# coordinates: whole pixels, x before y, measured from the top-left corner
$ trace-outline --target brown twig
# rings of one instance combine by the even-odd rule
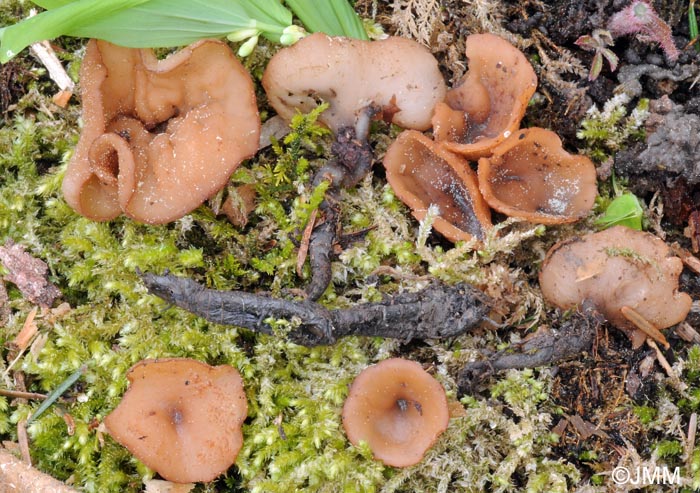
[[[0,396],[15,398],[29,399],[42,400],[48,397],[44,394],[11,390],[7,389],[0,389]]]
[[[15,493],[35,493],[40,492],[63,493],[77,493],[77,491],[69,487],[63,483],[33,468],[28,464],[17,458],[5,450],[0,447],[0,491],[5,491]]]

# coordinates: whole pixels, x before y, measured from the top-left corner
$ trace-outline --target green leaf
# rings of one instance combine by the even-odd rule
[[[334,36],[345,36],[365,40],[369,40],[361,20],[347,0],[284,0],[309,31],[314,32],[322,32]]]
[[[182,46],[203,38],[222,37],[241,29],[254,28],[273,41],[279,41],[284,29],[292,24],[292,13],[281,5],[281,0],[50,0],[41,0],[35,3],[50,9],[14,25],[0,29],[0,62],[5,62],[34,42],[63,35],[103,39],[122,46],[140,48]]]
[[[68,33],[80,25],[101,20],[126,8],[135,6],[143,3],[148,0],[77,0],[48,11],[43,12],[14,25],[2,28],[0,32],[0,62],[5,63],[32,43],[46,39],[52,39]],[[42,3],[47,4],[66,3],[55,0]]]
[[[271,40],[278,42],[283,30],[292,23],[292,14],[276,0],[150,0],[136,7],[124,10],[112,16],[79,27],[65,34],[73,36],[103,39],[122,46],[138,48],[170,47],[184,45],[206,38],[220,38],[240,29],[255,28]]]
[[[617,225],[625,226],[642,231],[642,223],[643,211],[638,199],[634,194],[627,192],[613,200],[609,205],[603,215],[595,221],[596,225],[605,229]]]

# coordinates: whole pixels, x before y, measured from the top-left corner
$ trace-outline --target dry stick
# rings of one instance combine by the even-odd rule
[[[70,488],[63,483],[33,468],[29,465],[14,456],[0,447],[0,491],[4,492],[21,493],[35,493],[39,492],[62,493],[77,493],[77,491]]]
[[[238,291],[219,291],[208,289],[191,279],[178,277],[168,274],[160,276],[148,273],[139,273],[149,292],[172,304],[189,311],[214,323],[238,326],[270,335],[273,331],[268,319],[284,319],[296,323],[289,336],[297,344],[309,346],[333,344],[338,338],[351,335],[362,336],[397,338],[407,341],[413,339],[436,339],[453,337],[478,327],[490,310],[491,300],[484,294],[467,284],[449,286],[435,283],[416,293],[401,293],[391,296],[380,302],[359,304],[347,309],[330,310],[319,304],[307,300],[293,301]]]
[[[316,220],[318,209],[313,209],[303,233],[297,257],[296,271],[298,276],[302,277],[302,269],[307,257],[309,246],[310,238],[313,231]]]
[[[0,396],[8,397],[13,398],[32,399],[41,400],[46,399],[47,396],[44,394],[28,392],[19,391],[15,391],[7,389],[0,389]]]
[[[680,392],[684,392],[689,387],[683,382],[682,382],[665,357],[656,343],[651,339],[647,337],[646,342],[651,348],[655,350],[657,358],[660,364],[667,374],[671,381],[674,388]]]
[[[665,349],[669,349],[670,345],[663,334],[650,322],[635,310],[628,306],[623,306],[620,310],[623,316],[630,322],[645,333],[651,339],[658,342],[663,345]]]
[[[32,463],[29,445],[29,440],[27,430],[26,428],[27,424],[26,420],[20,420],[17,424],[16,428],[17,434],[17,438],[20,452],[25,463],[31,466]]]

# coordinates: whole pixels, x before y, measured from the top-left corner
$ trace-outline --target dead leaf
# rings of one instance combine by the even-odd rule
[[[191,483],[183,483],[181,484],[163,480],[152,479],[144,481],[145,491],[147,493],[187,493],[195,487],[195,484]]]
[[[9,272],[4,278],[15,284],[22,293],[28,300],[41,306],[50,307],[56,298],[61,295],[61,291],[47,280],[48,267],[44,261],[35,258],[26,252],[24,247],[8,240],[4,246],[0,247],[0,260]]]

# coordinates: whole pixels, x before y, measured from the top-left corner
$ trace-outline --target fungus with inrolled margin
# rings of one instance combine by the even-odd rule
[[[416,362],[398,358],[385,360],[362,371],[353,382],[343,408],[343,426],[350,441],[356,446],[362,441],[367,443],[374,456],[388,465],[398,467],[408,467],[421,461],[425,453],[447,428],[449,419],[448,403],[443,387]]]
[[[103,41],[90,40],[81,68],[83,129],[73,157],[68,166],[63,183],[65,200],[79,213],[94,220],[110,220],[122,213],[138,221],[155,224],[170,222],[183,216],[212,196],[226,184],[231,174],[242,160],[256,153],[258,146],[260,126],[253,84],[249,74],[224,43],[213,40],[199,41],[159,62],[152,50],[123,48]]]
[[[622,226],[615,226],[610,229],[557,243],[548,251],[539,276],[540,286],[546,300],[562,309],[569,309],[577,306],[585,300],[590,300],[609,322],[626,333],[630,338],[634,347],[638,347],[649,337],[667,346],[666,338],[658,331],[684,321],[691,307],[692,300],[687,294],[679,291],[679,276],[682,270],[682,262],[661,239],[653,235]]]
[[[434,137],[450,150],[471,160],[490,155],[491,149],[517,131],[530,99],[534,93],[537,85],[537,77],[532,67],[522,52],[505,40],[493,34],[486,33],[469,35],[466,41],[466,55],[468,62],[468,71],[458,86],[448,91],[445,100],[436,106],[432,122]]]
[[[423,220],[430,205],[437,205],[439,212],[433,223],[433,228],[451,241],[468,240],[473,238],[484,240],[486,231],[492,227],[490,211],[480,193],[475,173],[471,169],[468,162],[459,156],[448,151],[418,131],[408,130],[401,133],[388,149],[383,160],[386,171],[387,180],[399,199],[409,206],[416,219]]]
[[[445,96],[446,88],[436,60],[426,48],[411,40],[395,37],[377,41],[369,41],[340,37],[331,37],[322,33],[315,33],[276,53],[269,62],[262,79],[262,83],[271,105],[281,117],[289,121],[297,110],[306,113],[318,106],[320,100],[329,103],[329,108],[319,117],[319,121],[325,124],[337,135],[340,129],[353,126],[361,113],[371,106],[381,108],[386,120],[402,127],[423,130],[430,128],[433,109]]]
[[[247,415],[247,402],[242,379],[237,370],[227,365],[213,367],[195,360],[183,358],[167,358],[152,360],[143,360],[132,367],[127,374],[130,386],[118,407],[105,418],[104,422],[110,435],[147,466],[160,474],[163,478],[176,483],[204,482],[212,480],[225,471],[234,463],[243,441],[241,427]]]
[[[597,192],[597,178],[594,164],[585,156],[568,154],[562,147],[561,139],[553,132],[538,127],[518,131],[494,149],[492,156],[479,159],[478,169],[479,186],[484,198],[492,208],[511,217],[515,217],[542,224],[556,224],[573,222],[586,216],[592,210]]]

